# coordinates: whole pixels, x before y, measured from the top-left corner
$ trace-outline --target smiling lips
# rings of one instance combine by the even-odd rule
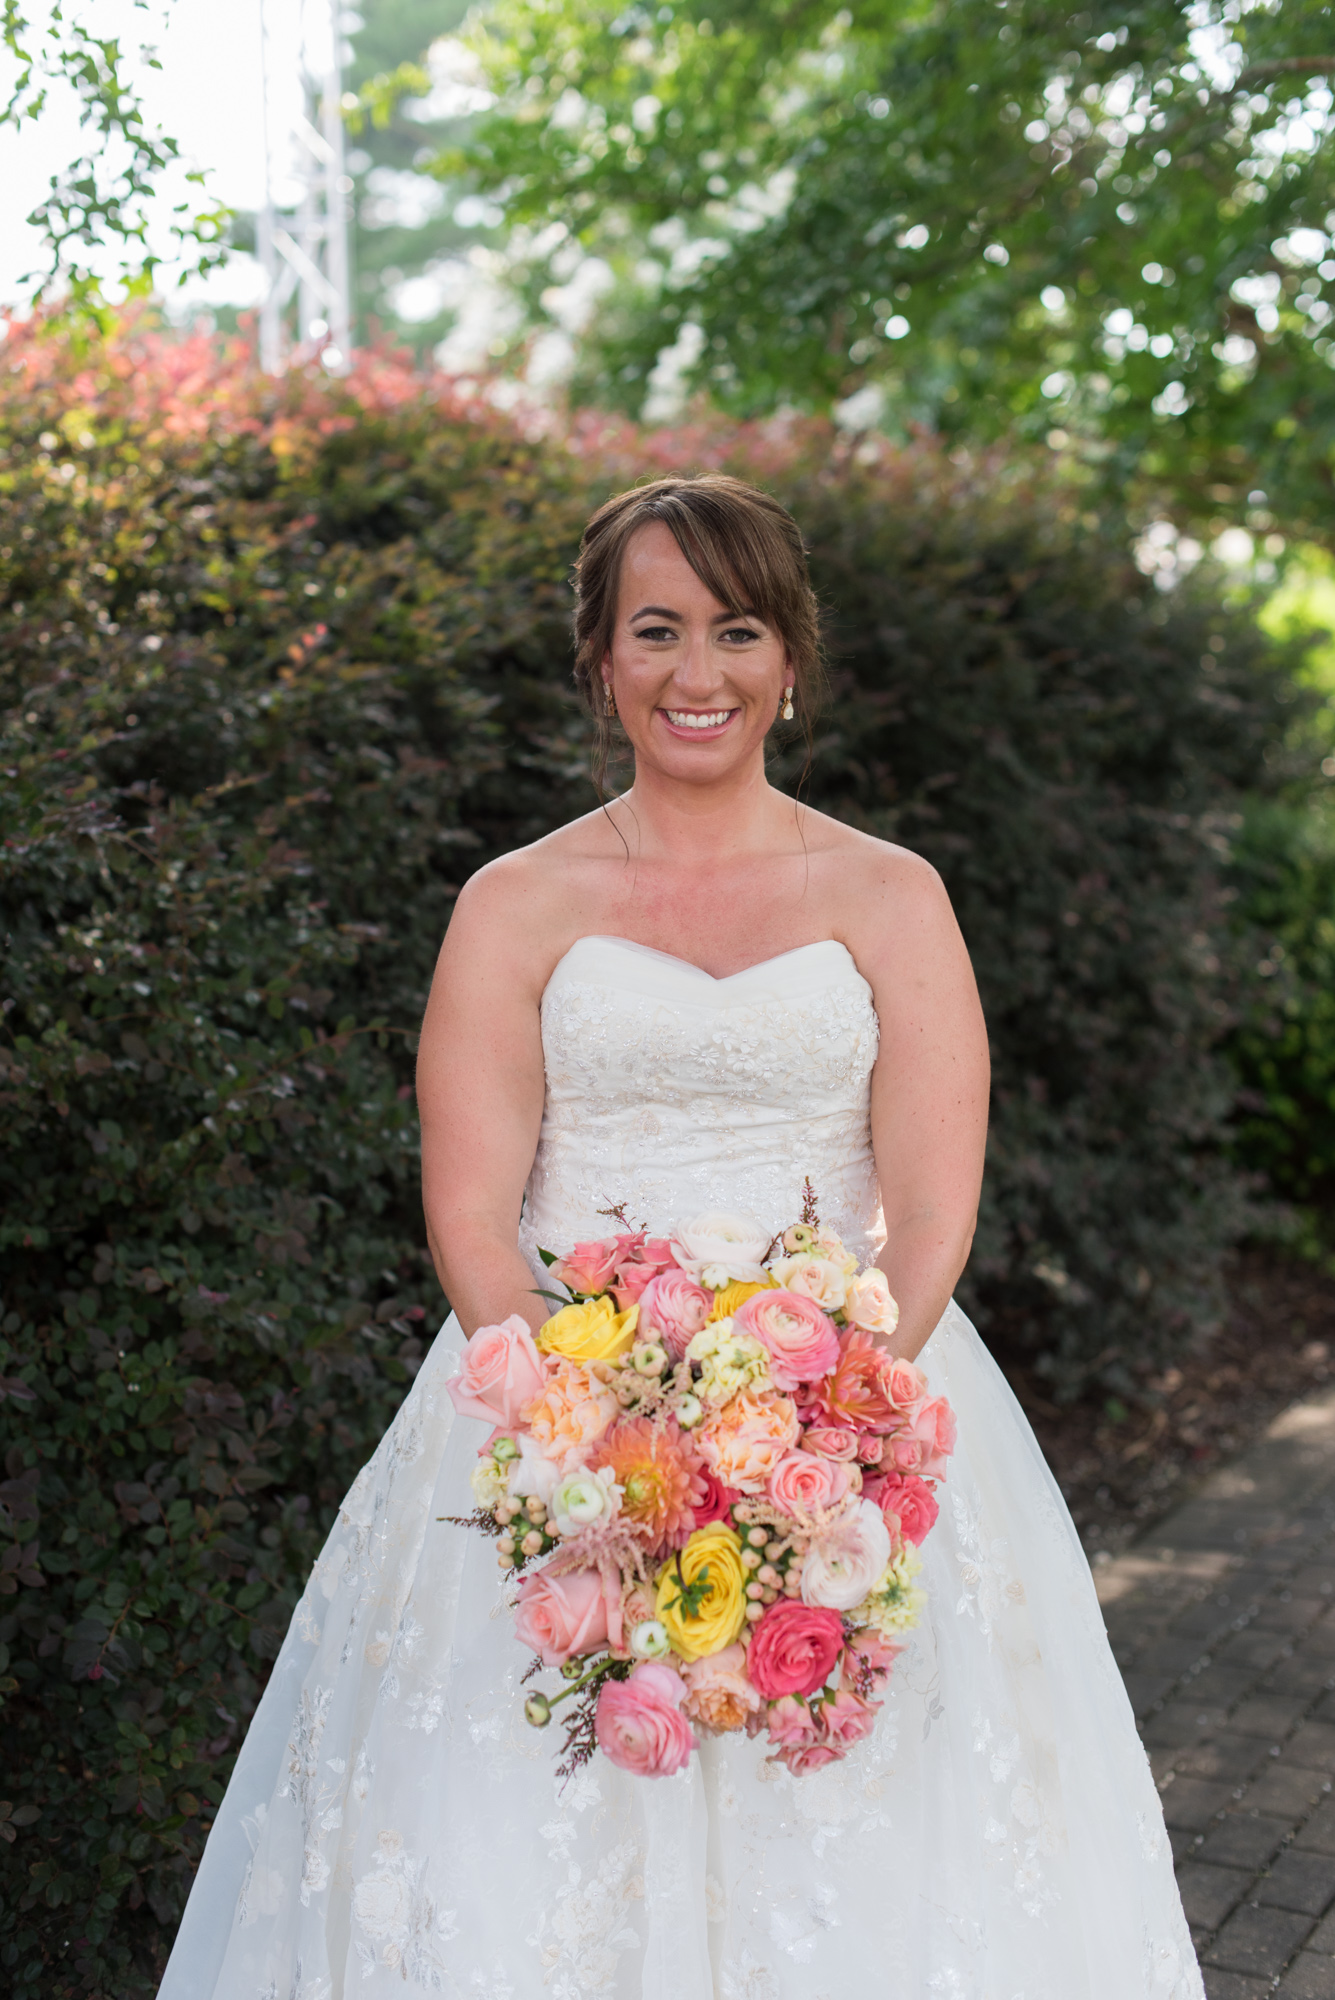
[[[677,728],[695,730],[708,730],[720,728],[728,723],[736,709],[726,709],[717,711],[699,712],[666,709],[662,711],[673,726]]]

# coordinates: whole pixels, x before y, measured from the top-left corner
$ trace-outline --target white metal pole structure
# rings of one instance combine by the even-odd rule
[[[260,362],[266,372],[279,375],[292,363],[318,358],[329,373],[345,373],[350,364],[352,331],[347,199],[353,185],[346,172],[342,107],[340,0],[260,0],[265,121],[265,203],[257,221],[257,255],[267,278],[259,325]],[[290,30],[280,53],[275,16]]]

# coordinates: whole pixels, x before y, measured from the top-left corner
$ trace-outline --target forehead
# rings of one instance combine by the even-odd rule
[[[640,604],[652,604],[685,612],[696,609],[714,613],[738,609],[737,600],[720,599],[690,565],[671,530],[662,521],[651,521],[634,530],[622,553],[618,590],[618,612],[631,617]]]

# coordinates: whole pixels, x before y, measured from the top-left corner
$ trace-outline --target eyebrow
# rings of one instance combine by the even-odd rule
[[[645,616],[655,616],[667,618],[677,622],[685,622],[684,613],[662,606],[650,605],[639,609],[631,615],[629,622],[634,622]],[[715,624],[736,618],[751,618],[761,620],[761,615],[750,607],[743,607],[735,609],[726,610],[715,616],[709,623]]]

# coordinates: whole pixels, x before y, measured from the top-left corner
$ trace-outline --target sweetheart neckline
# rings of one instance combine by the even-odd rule
[[[554,966],[548,981],[549,987],[568,958],[583,944],[594,943],[609,944],[664,961],[697,976],[714,986],[724,986],[755,973],[767,970],[793,957],[832,946],[845,956],[859,978],[863,977],[851,952],[842,941],[834,939],[815,940],[758,962],[727,975],[712,975],[692,961],[617,935],[590,933],[577,938]]]

